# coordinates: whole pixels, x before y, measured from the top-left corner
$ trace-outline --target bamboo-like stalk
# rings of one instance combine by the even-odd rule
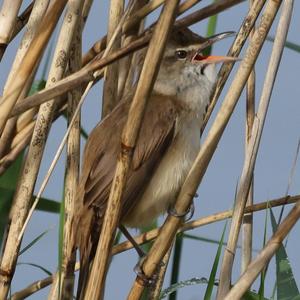
[[[61,268],[60,276],[56,276],[50,292],[48,296],[48,300],[65,299],[72,299],[74,287],[74,269],[76,261],[76,250],[74,247],[72,236],[72,228],[77,205],[75,201],[79,176],[80,160],[80,113],[78,113],[74,123],[70,130],[67,143],[67,154],[65,174],[64,201],[64,224],[62,250],[62,265],[58,267]],[[81,66],[81,57],[82,37],[81,39],[82,30],[81,13],[84,1],[80,0],[76,0],[72,1],[69,1],[69,10],[77,14],[76,18],[77,20],[72,45],[70,51],[70,55],[68,69],[70,73],[76,72]],[[68,106],[67,110],[68,118],[68,125],[69,125],[74,114],[79,101],[81,97],[81,88],[70,91],[68,95]]]
[[[234,42],[226,55],[230,56],[237,57],[240,53],[243,46],[253,27],[255,22],[263,7],[266,1],[267,0],[255,0],[253,4],[250,8],[240,28],[236,38]],[[202,131],[203,131],[209,119],[216,104],[221,93],[228,78],[233,67],[233,64],[223,64],[219,72],[217,81],[215,85],[215,89],[208,108],[203,124]]]
[[[18,68],[28,49],[30,44],[32,41],[37,28],[38,28],[43,17],[48,7],[49,1],[36,0],[34,4],[31,13],[29,20],[28,19],[27,29],[23,37],[17,52],[12,66],[6,82],[4,88],[4,95],[6,90],[14,79],[16,73]],[[10,143],[12,142],[15,131],[17,120],[17,118],[11,118],[6,124],[2,135],[0,138],[0,159],[6,154],[6,150],[9,149]],[[19,99],[23,99],[27,94],[31,86],[35,72],[33,71],[30,75],[24,87]]]
[[[231,7],[244,1],[244,0],[229,1],[225,0],[220,0],[211,5],[209,5],[201,9],[190,15],[180,20],[175,22],[175,25],[180,27],[189,26],[206,18],[219,13],[226,9]],[[92,47],[85,55],[83,60],[86,63],[90,61],[98,54],[105,49],[106,41],[106,36],[94,43]],[[123,27],[123,33],[125,33],[129,30],[131,30],[134,25],[149,14],[155,9],[150,5],[146,10],[141,9],[142,13],[136,12],[141,16],[129,25],[126,25],[126,28]],[[181,4],[178,9],[178,15],[182,14],[195,4],[201,0],[188,0]],[[130,22],[135,18],[133,17],[127,21]],[[152,1],[150,2],[158,3],[160,3]],[[263,2],[266,0],[262,0]],[[154,25],[152,24],[150,27]]]
[[[164,257],[157,273],[157,278],[154,280],[156,280],[155,285],[150,291],[150,295],[149,298],[155,300],[160,299],[160,295],[164,280],[166,271],[168,266],[168,265],[172,250],[173,247],[170,247]]]
[[[270,260],[275,254],[278,249],[282,244],[282,242],[287,235],[294,226],[300,217],[300,205],[298,202],[293,208],[288,215],[279,226],[277,230],[258,255],[251,263],[237,282],[229,292],[224,299],[226,300],[237,299],[241,299],[243,294],[247,291],[261,271],[266,267]],[[284,1],[292,3],[292,0],[286,0]]]
[[[261,97],[258,109],[251,132],[249,144],[245,158],[241,176],[240,178],[235,205],[229,235],[227,246],[224,254],[220,276],[220,280],[218,292],[218,299],[224,299],[230,288],[231,280],[231,276],[235,252],[245,206],[251,183],[252,176],[263,129],[269,103],[280,61],[289,26],[290,16],[286,15],[285,9],[282,13],[277,30],[276,36],[266,75]],[[253,42],[258,34],[258,32],[266,19],[273,20],[280,6],[281,2],[274,3],[268,2],[260,24],[253,36]]]
[[[245,149],[245,154],[248,148],[255,115],[255,71],[254,66],[247,81],[246,94],[246,126]],[[252,255],[252,242],[253,220],[253,214],[245,214],[243,218],[242,231],[242,248],[241,269],[241,273],[245,272],[244,271],[251,261]],[[253,187],[254,182],[253,178],[254,174],[253,172],[251,181],[252,181],[250,188],[246,205],[248,206],[253,204]],[[254,26],[250,34],[250,38],[253,38],[255,28]],[[254,1],[250,0],[250,7],[253,5]]]
[[[141,8],[135,13],[131,16],[132,17],[126,21],[123,26],[123,31],[126,32],[132,29],[136,25],[144,18],[166,1],[164,0],[152,0]],[[182,3],[179,5],[177,14],[179,16],[202,0],[186,0],[186,1]]]
[[[245,57],[242,61],[234,79],[231,85],[207,137],[202,145],[195,161],[181,189],[175,205],[175,210],[180,214],[185,212],[189,207],[211,159],[239,98],[250,73],[260,51],[269,29],[277,12],[280,2],[269,1],[259,28],[248,48]],[[144,262],[143,266],[143,270],[146,276],[152,276],[155,269],[170,246],[175,235],[183,219],[169,215],[166,220],[165,223]],[[129,294],[129,300],[137,299],[144,289],[137,277]]]
[[[41,104],[45,102],[50,99],[54,98],[54,99],[79,85],[95,80],[94,71],[100,70],[109,64],[123,57],[132,52],[140,49],[146,46],[150,40],[150,36],[147,35],[138,39],[129,45],[109,55],[105,56],[99,60],[96,60],[89,64],[85,67],[71,75],[70,75],[49,87],[33,95],[26,98],[21,103],[16,105],[15,109],[11,112],[10,117],[21,113],[33,107]]]
[[[32,3],[27,6],[21,14],[17,17],[16,21],[12,34],[11,34],[9,42],[11,42],[14,38],[23,28],[27,23],[31,14],[33,6],[35,1],[32,2]]]
[[[3,0],[3,1],[0,13],[0,61],[1,61],[6,48],[10,40],[10,38],[14,29],[20,7],[22,3],[22,0],[17,0],[13,1],[9,0]]]
[[[177,0],[170,0],[165,5],[153,34],[146,56],[141,74],[134,97],[132,101],[127,120],[122,136],[122,150],[118,158],[115,175],[113,180],[110,194],[104,218],[100,237],[90,275],[84,299],[99,299],[104,288],[106,273],[115,231],[118,223],[121,205],[121,198],[126,182],[126,178],[130,164],[134,147],[142,120],[148,98],[149,98],[159,68],[159,64],[162,58],[164,49],[167,39],[168,34],[170,30],[175,17],[176,11],[179,1]]]
[[[54,277],[50,276],[42,280],[39,280],[35,282],[30,285],[25,289],[22,290],[15,293],[11,296],[10,300],[22,300],[28,297],[38,291],[51,284],[53,280],[53,278]]]
[[[130,86],[133,81],[134,71],[136,66],[133,62],[133,57],[136,56],[136,52],[125,57],[119,61],[118,87],[118,99],[121,100],[124,93],[125,85]],[[128,32],[124,34],[122,42],[122,47],[127,47],[130,43],[138,38],[138,34],[143,30],[140,29],[144,28],[144,21],[140,21],[134,26]],[[148,0],[142,0],[135,2],[132,8],[132,14],[128,20],[132,19],[132,16],[139,8],[144,7],[145,4],[149,2]]]
[[[28,77],[31,74],[44,50],[52,32],[57,23],[57,21],[67,1],[65,0],[60,1],[56,0],[52,5],[45,17],[43,22],[39,28],[22,61],[16,74],[15,79],[10,85],[7,89],[0,104],[0,134],[2,134],[3,129],[5,125],[9,115],[17,100],[19,96]]]
[[[11,214],[11,221],[1,263],[0,286],[0,298],[6,298],[12,276],[14,271],[21,240],[19,235],[27,215],[40,163],[47,134],[53,114],[53,100],[51,106],[51,102],[42,106],[38,115],[33,136],[20,177],[20,181],[16,190],[14,198],[14,205]],[[42,53],[48,39],[65,5],[66,1],[55,1],[45,17],[43,22],[30,45],[17,73],[21,79],[13,81],[7,91],[8,94],[7,99],[3,104],[7,114],[15,102],[20,94],[20,90],[25,81],[24,75],[31,72],[35,66],[36,62]],[[70,22],[66,16],[56,50],[53,63],[50,71],[48,85],[53,81],[61,78],[63,74],[68,53],[67,43],[71,44],[72,32],[69,28],[74,23],[75,18]],[[27,61],[29,66],[25,65]]]
[[[35,124],[35,120],[31,120],[31,121],[25,124],[24,126],[14,137],[11,144],[11,148],[9,152],[4,157],[0,159],[0,175],[2,175],[11,164],[25,148],[29,143],[34,129]],[[58,105],[55,111],[53,120],[56,120],[61,114],[65,109],[63,103],[58,103]]]
[[[211,16],[216,14],[244,1],[245,0],[219,0],[203,8],[196,11],[181,19],[177,21],[176,21],[175,25],[179,27],[184,27],[191,26],[191,25]]]
[[[118,61],[106,67],[105,72],[103,90],[102,113],[102,117],[105,117],[116,105],[118,101],[118,87],[119,65],[119,61]],[[108,26],[107,41],[109,42],[115,31],[119,23],[124,12],[124,0],[110,0],[109,19]],[[121,33],[116,38],[112,46],[111,50],[113,51],[121,47]]]
[[[221,212],[217,213],[183,224],[177,233],[183,232],[197,228],[203,226],[224,220],[232,217],[233,211],[231,210]],[[296,203],[300,200],[300,194],[295,196],[286,196],[281,198],[275,199],[249,206],[245,207],[245,214],[250,213],[257,212],[265,209],[271,207],[275,207],[289,204]],[[53,279],[54,275],[33,283],[24,289],[12,295],[12,300],[20,300],[31,295],[41,289],[51,284]],[[155,239],[159,232],[160,228],[156,228],[148,232],[146,232],[138,236],[134,237],[135,241],[140,245],[147,243]],[[115,255],[124,252],[133,248],[132,243],[128,241],[125,241],[113,247],[112,254]],[[79,263],[76,263],[75,271],[79,269]]]

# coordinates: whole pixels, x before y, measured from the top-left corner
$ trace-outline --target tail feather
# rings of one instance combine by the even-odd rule
[[[80,266],[77,293],[76,300],[80,300],[84,299],[84,295],[89,275],[90,268],[94,255],[94,250],[93,243],[91,238],[92,234],[93,216],[93,211],[87,210],[77,219],[79,220],[76,232],[76,245],[79,250],[80,254]]]

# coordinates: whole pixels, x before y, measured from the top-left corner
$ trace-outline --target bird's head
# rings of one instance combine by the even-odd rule
[[[159,93],[175,96],[186,91],[186,90],[194,87],[210,93],[212,87],[216,78],[215,64],[221,62],[231,62],[236,60],[235,58],[224,56],[204,56],[202,51],[214,43],[226,37],[233,35],[233,32],[227,32],[215,35],[208,38],[204,38],[198,35],[187,28],[174,28],[171,33],[168,41],[154,88]]]

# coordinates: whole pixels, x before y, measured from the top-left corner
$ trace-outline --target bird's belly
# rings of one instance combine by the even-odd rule
[[[183,130],[183,132],[178,135],[162,159],[162,160],[151,179],[149,184],[138,203],[132,210],[128,216],[127,215],[123,221],[124,225],[131,227],[140,227],[148,225],[157,217],[166,211],[170,205],[174,203],[177,194],[198,152],[200,144],[200,136],[199,127],[195,128],[186,128],[190,131]]]

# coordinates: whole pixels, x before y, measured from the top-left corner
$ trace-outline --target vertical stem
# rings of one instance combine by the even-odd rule
[[[70,130],[67,142],[67,153],[65,177],[64,198],[64,222],[62,248],[62,265],[58,267],[61,271],[56,274],[52,287],[48,297],[49,300],[64,299],[72,299],[74,286],[74,271],[76,260],[76,251],[74,247],[74,242],[72,236],[72,224],[73,226],[75,212],[77,207],[75,201],[79,175],[80,157],[80,113],[77,113],[74,124]],[[82,32],[81,11],[83,1],[79,0],[76,0],[78,7],[75,7],[79,14],[75,32],[74,34],[72,46],[70,50],[69,67],[69,72],[73,73],[77,71],[81,68],[81,49],[82,45],[81,36]],[[81,97],[81,88],[77,88],[68,93],[68,106],[67,110],[68,116],[68,127],[76,109],[76,108]],[[77,5],[74,2],[69,4]]]
[[[132,74],[130,74],[130,69],[132,69],[136,66],[133,65],[133,58],[136,54],[137,53],[132,53],[119,61],[119,66],[118,89],[118,99],[121,100],[122,98],[125,87],[126,82],[132,82],[133,78]],[[124,47],[128,45],[137,38],[138,35],[140,31],[141,26],[145,22],[141,21],[140,22],[130,29],[124,35],[122,43],[122,47]],[[135,2],[132,10],[132,14],[139,9],[145,5],[148,1],[149,0],[140,0],[136,2]]]
[[[251,72],[247,82],[246,95],[246,126],[245,149],[245,154],[249,146],[249,143],[254,120],[255,112],[255,68]],[[246,268],[251,261],[252,253],[252,241],[253,219],[253,214],[249,213],[244,215],[243,219],[242,232],[242,255],[241,272],[243,273]],[[254,187],[253,172],[252,177],[252,181],[248,196],[246,205],[253,205],[253,189]],[[250,34],[250,39],[253,38],[254,31],[255,29],[253,28]],[[253,4],[253,0],[250,0],[250,8]]]
[[[166,271],[168,266],[168,265],[172,250],[172,247],[170,247],[162,260],[162,263],[157,273],[158,278],[157,278],[155,286],[151,291],[149,299],[157,300],[160,299],[160,295],[164,280]]]
[[[172,268],[171,273],[171,280],[170,285],[175,284],[178,282],[179,271],[180,267],[180,261],[182,252],[183,242],[183,238],[182,234],[178,234],[176,237],[174,251]],[[177,298],[177,293],[176,291],[169,296],[169,300],[176,300]]]
[[[33,6],[27,25],[27,29],[21,41],[8,77],[4,87],[4,92],[14,79],[20,64],[26,53],[28,48],[32,41],[37,28],[40,26],[40,23],[43,18],[48,6],[49,1],[40,0],[36,0]],[[2,135],[0,138],[0,159],[4,156],[9,149],[15,132],[16,126],[17,121],[21,116],[9,119],[6,124]],[[25,98],[32,83],[34,75],[36,68],[29,77],[18,100]]]
[[[116,105],[118,101],[118,88],[119,66],[119,60],[106,68],[105,73],[105,79],[103,87],[103,93],[102,114],[102,118],[106,116]],[[107,44],[110,41],[117,27],[120,22],[122,15],[124,11],[124,0],[111,0],[110,3],[109,19],[107,39]],[[121,42],[121,34],[119,34],[115,39],[114,43],[111,48],[111,50],[115,50],[120,48]]]
[[[54,29],[67,1],[68,0],[55,0],[52,5],[45,17],[43,21],[44,21],[38,29],[22,61],[16,73],[15,79],[7,88],[6,92],[3,97],[2,102],[0,102],[0,134],[2,134],[5,125],[10,113],[19,97],[28,78],[32,72],[40,58]]]
[[[17,16],[21,5],[22,4],[22,0],[17,0],[13,1],[9,0],[4,0],[1,7],[0,16],[0,61],[1,61],[8,43],[12,34],[17,20]]]

